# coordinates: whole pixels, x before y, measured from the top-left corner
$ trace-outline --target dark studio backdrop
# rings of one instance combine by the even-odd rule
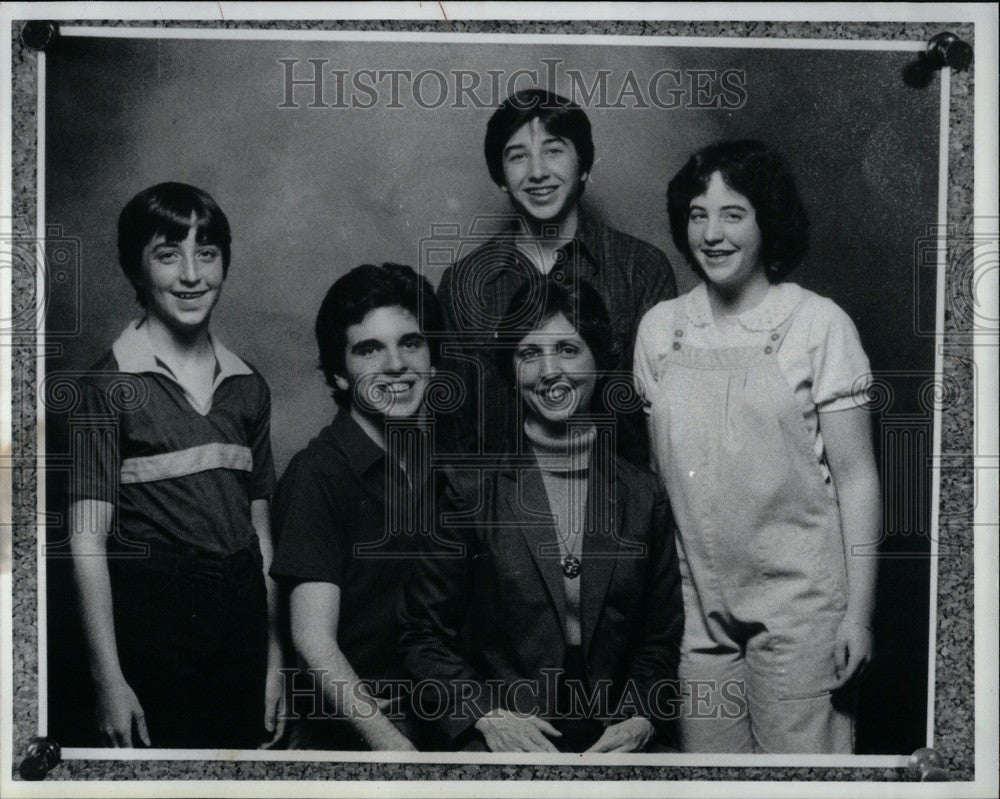
[[[669,240],[664,199],[667,182],[696,148],[719,138],[761,138],[787,155],[812,219],[811,254],[791,279],[838,302],[855,321],[879,382],[875,428],[887,509],[880,572],[876,639],[878,653],[861,692],[858,753],[908,753],[925,744],[929,613],[930,413],[926,386],[933,377],[934,272],[917,257],[937,219],[939,82],[911,89],[901,76],[914,54],[901,52],[456,43],[203,41],[66,38],[48,55],[45,128],[46,210],[50,247],[76,253],[48,293],[46,374],[85,370],[107,349],[138,308],[116,261],[116,220],[122,205],[139,190],[163,180],[186,181],[210,191],[233,226],[232,266],[213,323],[216,335],[263,372],[273,392],[272,440],[278,471],[330,419],[334,407],[318,371],[312,327],[320,301],[333,280],[357,264],[390,260],[421,266],[421,253],[454,245],[442,225],[468,232],[477,217],[506,213],[506,198],[490,181],[481,152],[485,124],[516,70],[536,70],[517,79],[517,89],[554,79],[556,91],[599,86],[587,107],[598,153],[583,203],[614,226],[654,243],[670,256],[682,292],[697,281]],[[92,695],[67,558],[48,558],[49,731],[64,745],[94,746]],[[394,108],[389,79],[360,81],[376,87],[371,109],[372,93],[350,87],[358,70],[438,71],[421,79],[419,99],[401,78]],[[64,415],[49,411],[47,450],[54,463],[68,450]],[[48,511],[65,512],[66,473],[53,467],[47,477]],[[310,86],[287,87],[288,58],[296,80],[312,76],[311,58],[323,61],[323,97]],[[456,70],[481,76],[473,95],[458,96]],[[51,523],[50,543],[65,539],[65,525]],[[659,77],[653,96],[649,83],[662,69],[680,72]],[[605,107],[599,107],[600,80],[606,80]],[[436,285],[441,267],[424,269]],[[330,70],[345,70],[346,87]]]

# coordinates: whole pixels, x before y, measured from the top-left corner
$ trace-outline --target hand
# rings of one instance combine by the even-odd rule
[[[394,740],[394,742],[388,744],[384,747],[384,751],[393,751],[397,752],[404,751],[418,751],[417,747],[404,735],[401,732]]]
[[[641,717],[635,717],[608,726],[599,739],[586,751],[595,753],[606,752],[634,752],[643,750],[654,735],[654,727],[648,719]]]
[[[106,745],[112,747],[133,747],[133,727],[138,732],[138,737],[146,747],[151,746],[143,710],[134,692],[122,676],[115,680],[100,683],[97,688],[96,725]]]
[[[560,737],[561,733],[548,722],[535,716],[526,716],[507,710],[497,710],[483,717],[476,722],[475,727],[484,737],[489,750],[493,752],[559,752],[546,736]]]
[[[843,687],[860,677],[872,656],[873,648],[873,636],[871,628],[864,623],[846,617],[839,626],[834,650],[836,683],[835,690]]]
[[[269,662],[267,671],[265,687],[264,726],[271,737],[260,745],[260,749],[268,749],[277,748],[284,736],[286,726],[285,709],[285,696],[283,676],[280,670],[280,660]]]

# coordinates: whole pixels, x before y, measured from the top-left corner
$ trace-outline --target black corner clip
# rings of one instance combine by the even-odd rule
[[[42,737],[31,738],[27,750],[27,754],[20,764],[18,771],[21,778],[26,781],[37,781],[44,780],[48,773],[61,762],[61,747],[54,739]]]
[[[944,767],[944,758],[934,749],[925,747],[917,750],[910,756],[907,770],[911,778],[921,782],[945,782],[950,781],[950,774]]]
[[[930,65],[937,69],[949,67],[958,71],[964,70],[970,67],[973,61],[974,53],[972,46],[953,33],[947,31],[939,33],[932,37],[928,43],[925,56]]]
[[[904,68],[903,77],[906,84],[914,88],[924,88],[930,85],[935,75],[946,66],[959,72],[967,69],[973,64],[974,54],[972,46],[951,32],[946,31],[934,35],[928,42],[925,50],[919,53],[918,57]]]
[[[46,51],[59,38],[59,27],[57,23],[50,21],[32,20],[25,23],[21,32],[21,41],[24,46],[37,52]]]

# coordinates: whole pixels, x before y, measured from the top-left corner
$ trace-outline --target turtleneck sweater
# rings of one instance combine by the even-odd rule
[[[557,538],[563,559],[570,555],[582,563],[583,538],[588,488],[588,476],[591,450],[596,434],[595,428],[573,429],[560,436],[554,436],[534,425],[528,420],[523,428],[538,463],[547,497],[554,520]],[[564,584],[566,595],[566,624],[565,635],[567,646],[578,646],[582,643],[580,621],[580,583],[583,578],[582,573],[570,578],[564,573]]]

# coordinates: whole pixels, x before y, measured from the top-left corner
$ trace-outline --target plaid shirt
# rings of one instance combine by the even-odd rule
[[[527,318],[531,310],[510,320],[505,316],[514,293],[528,280],[542,279],[539,270],[515,243],[515,223],[444,271],[437,291],[448,332],[447,346],[438,372],[452,373],[460,380],[467,397],[457,409],[437,414],[440,441],[451,453],[482,454],[520,452],[521,435],[518,422],[520,405],[515,389],[501,376],[495,356],[502,334],[530,331],[537,320]],[[558,250],[551,274],[558,280],[562,274],[568,286],[584,280],[596,289],[608,308],[613,334],[615,385],[625,392],[631,391],[632,356],[638,324],[647,310],[659,302],[677,296],[674,274],[666,256],[654,246],[610,227],[581,211],[576,234]],[[643,466],[649,462],[644,419],[638,403],[626,402],[629,407],[618,414],[618,453]]]

